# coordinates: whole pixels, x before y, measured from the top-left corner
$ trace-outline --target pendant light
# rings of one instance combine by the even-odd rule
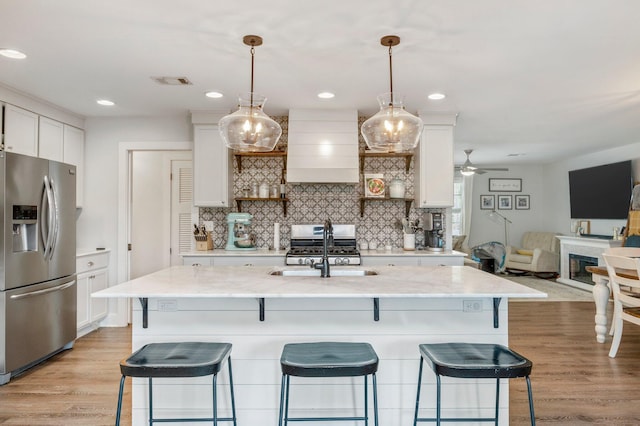
[[[361,128],[361,133],[370,149],[385,152],[408,152],[413,150],[418,144],[423,127],[422,119],[411,114],[404,109],[402,98],[397,97],[393,92],[392,57],[392,47],[400,44],[400,37],[393,35],[388,35],[381,38],[381,45],[388,46],[389,56],[390,86],[390,92],[382,95],[378,96],[380,111],[364,122]]]
[[[218,123],[220,133],[227,147],[242,152],[268,152],[274,149],[282,133],[280,125],[263,112],[263,106],[267,98],[254,94],[254,68],[255,46],[262,46],[262,37],[254,35],[246,35],[243,39],[244,44],[251,47],[251,84],[250,93],[239,96],[239,107],[237,111],[222,118]]]

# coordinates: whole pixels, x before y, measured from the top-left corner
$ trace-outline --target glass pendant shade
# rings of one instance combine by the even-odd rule
[[[219,122],[219,131],[227,147],[238,151],[247,152],[265,152],[272,151],[275,147],[282,133],[282,130],[280,125],[263,112],[263,106],[266,101],[265,97],[249,93],[239,98],[239,109],[235,112],[222,118]]]
[[[361,128],[361,132],[368,147],[372,150],[387,152],[409,152],[415,149],[420,140],[423,127],[423,123],[421,119],[411,114],[404,109],[402,99],[397,97],[391,93],[381,95],[377,97],[380,105],[380,111],[364,122]]]

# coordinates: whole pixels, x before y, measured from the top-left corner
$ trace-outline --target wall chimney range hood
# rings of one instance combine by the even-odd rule
[[[357,110],[333,109],[293,109],[289,111],[287,162],[287,182],[292,183],[359,183],[358,135],[358,119]]]

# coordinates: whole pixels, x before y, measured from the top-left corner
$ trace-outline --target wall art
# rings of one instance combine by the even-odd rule
[[[504,178],[489,178],[489,191],[494,192],[522,192],[522,179],[518,178],[510,178],[512,179]]]
[[[481,195],[480,198],[480,208],[483,210],[494,210],[495,208],[495,196],[493,195]]]
[[[498,195],[498,209],[501,210],[511,210],[512,208],[512,196],[510,195]]]
[[[518,210],[526,210],[530,209],[530,196],[528,195],[515,195],[515,209]]]

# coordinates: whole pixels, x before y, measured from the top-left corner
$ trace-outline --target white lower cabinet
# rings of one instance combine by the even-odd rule
[[[107,316],[108,312],[108,299],[104,298],[92,298],[91,294],[108,287],[108,271],[109,251],[101,251],[81,254],[77,256],[76,266],[77,278],[77,322],[78,338],[99,327],[99,322]]]
[[[183,256],[183,265],[200,266],[284,266],[284,256],[262,256],[258,255],[254,256],[244,254],[244,255],[233,256],[229,255],[221,256]]]
[[[362,256],[362,262],[363,266],[420,266],[419,258],[415,257],[407,258],[409,257],[393,256]]]
[[[183,265],[188,266],[213,266],[213,257],[207,256],[183,256]]]
[[[453,255],[421,255],[393,256],[362,256],[362,263],[364,267],[377,266],[462,266],[464,263],[464,256],[452,254]]]

